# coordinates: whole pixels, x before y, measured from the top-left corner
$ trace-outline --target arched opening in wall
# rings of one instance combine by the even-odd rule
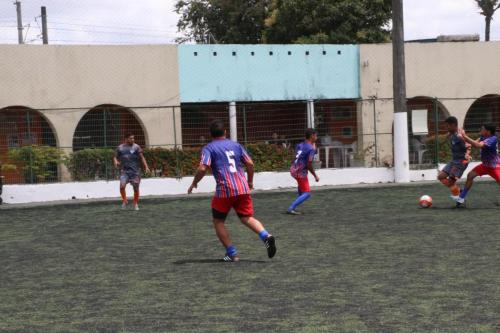
[[[440,136],[446,135],[446,126],[444,121],[449,115],[449,113],[442,103],[435,99],[428,97],[416,97],[407,100],[408,120],[409,146],[410,156],[410,164],[414,166],[429,165],[435,164],[439,159],[439,152],[443,149],[448,149],[440,146],[439,142],[444,140],[439,140]]]
[[[108,104],[97,106],[86,113],[79,122],[76,128],[73,138],[73,151],[77,151],[88,148],[115,148],[124,141],[123,138],[126,133],[130,133],[134,134],[136,143],[142,146],[145,146],[145,133],[140,123],[132,111],[125,107],[117,105]]]
[[[478,134],[479,131],[482,124],[488,123],[492,123],[499,127],[500,125],[500,95],[486,95],[476,100],[469,109],[466,115],[464,126],[465,131],[470,132],[470,134]]]
[[[40,183],[45,182],[54,182],[58,180],[58,170],[57,165],[60,158],[54,133],[49,123],[39,111],[21,106],[10,106],[0,110],[0,165],[2,165],[0,170],[4,178],[6,184]]]

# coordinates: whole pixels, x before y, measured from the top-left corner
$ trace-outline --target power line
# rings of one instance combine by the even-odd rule
[[[114,35],[124,35],[141,37],[158,38],[164,38],[168,36],[166,35],[175,35],[171,33],[163,35],[140,34],[132,33],[111,31],[93,30],[78,29],[64,28],[48,28],[49,30],[64,31],[80,32],[93,33],[103,34]]]
[[[122,26],[102,25],[86,24],[68,23],[59,21],[55,21],[51,20],[51,24],[75,26],[99,28],[125,30],[138,30],[155,32],[166,33],[177,33],[176,31],[172,30],[164,30],[148,28],[140,28],[129,26],[131,27]]]
[[[79,19],[75,19],[71,18],[71,22],[66,21],[67,17],[63,17],[51,16],[51,18],[58,22],[63,22],[67,23],[76,24],[78,24],[74,22],[83,22],[83,25],[89,25],[96,26],[94,25],[99,25],[103,22],[92,21]],[[113,25],[107,25],[107,27],[134,28],[138,28],[151,29],[151,26],[141,25],[127,24],[126,26],[122,25],[115,25],[111,24]]]

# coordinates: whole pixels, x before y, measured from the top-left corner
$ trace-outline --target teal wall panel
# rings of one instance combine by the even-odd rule
[[[306,100],[309,99],[353,99],[359,97],[359,47],[355,45],[179,45],[179,56],[180,94],[182,103],[203,102]]]

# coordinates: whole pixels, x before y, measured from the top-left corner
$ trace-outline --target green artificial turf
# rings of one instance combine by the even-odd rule
[[[282,214],[294,196],[293,192],[255,194],[256,215],[277,238],[278,254],[270,261],[260,240],[231,215],[227,222],[242,259],[239,264],[217,262],[225,254],[215,237],[210,220],[210,198],[194,198],[174,200],[144,200],[141,212],[121,211],[118,203],[109,203],[0,210],[0,332],[277,332],[500,332],[500,188],[494,183],[478,183],[471,192],[467,209],[454,209],[445,188],[438,185],[327,190],[313,192],[312,199],[302,207],[304,216],[290,216]],[[423,194],[434,196],[434,208],[418,209],[418,197]]]

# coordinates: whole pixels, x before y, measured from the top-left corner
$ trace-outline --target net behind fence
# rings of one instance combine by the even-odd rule
[[[145,156],[153,173],[144,177],[180,177],[193,174],[199,162],[200,148],[210,141],[209,123],[217,118],[223,120],[230,136],[229,103],[209,103],[205,104],[186,104],[170,107],[128,107],[110,104],[87,108],[36,110],[24,107],[11,107],[0,109],[0,165],[5,184],[30,184],[67,181],[113,180],[118,178],[118,170],[114,169],[112,159],[115,150],[128,132],[134,134],[137,143],[145,148]],[[315,167],[321,168],[376,167],[393,166],[393,155],[392,99],[373,99],[369,100],[334,100],[314,101],[314,121],[319,137],[317,144],[318,150]],[[444,119],[457,113],[460,123],[473,137],[477,137],[481,124],[490,122],[500,126],[500,95],[472,99],[452,100],[421,97],[408,99],[408,120],[410,168],[434,168],[440,163],[446,163],[451,156]],[[306,101],[289,102],[257,102],[236,104],[237,138],[250,152],[256,163],[257,171],[287,171],[293,159],[295,145],[301,141],[310,120]],[[448,105],[467,105],[466,112],[460,115]],[[479,160],[479,152],[474,150],[473,159]]]

